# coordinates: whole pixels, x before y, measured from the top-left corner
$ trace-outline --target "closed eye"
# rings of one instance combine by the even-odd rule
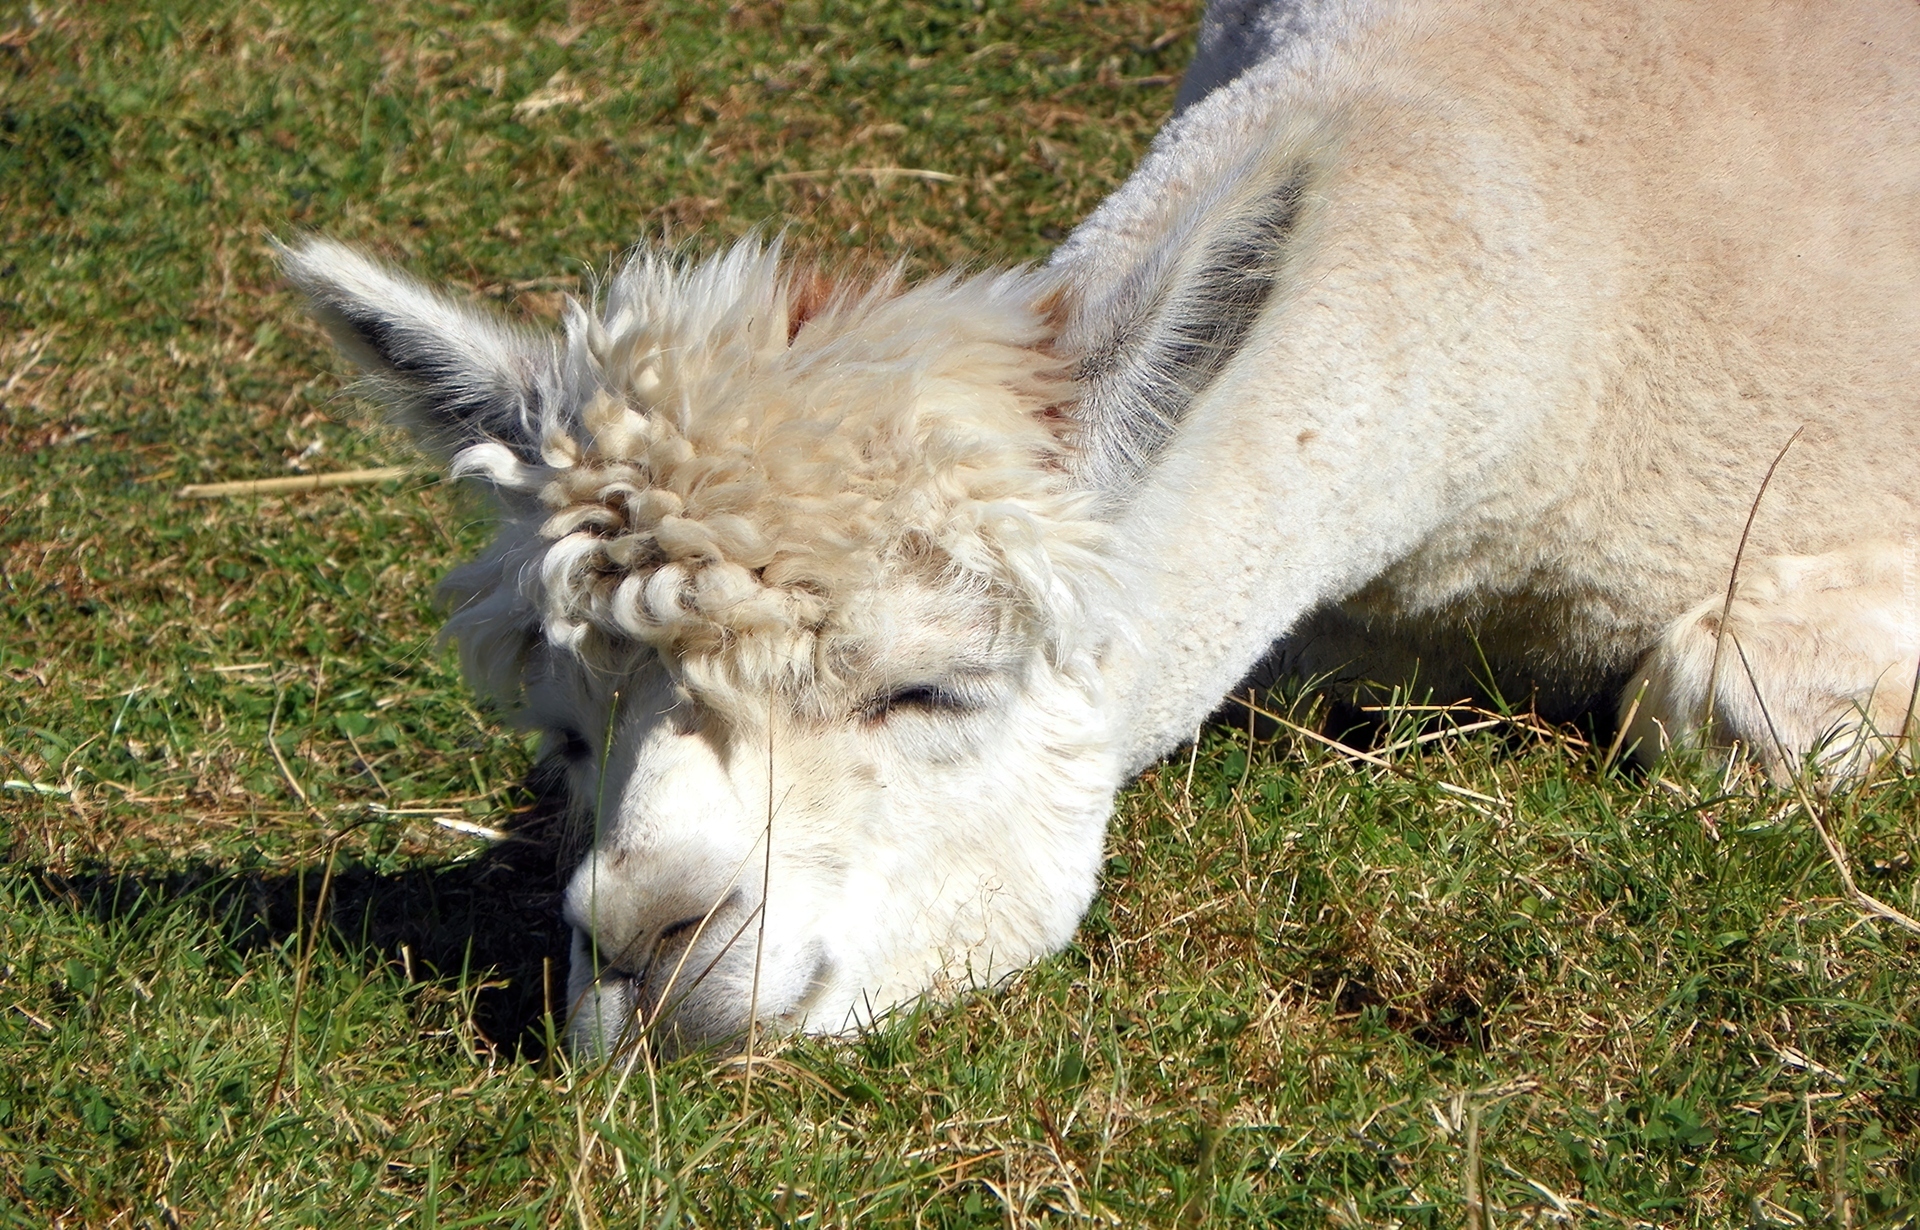
[[[911,712],[926,714],[956,714],[968,712],[979,706],[975,700],[957,691],[935,684],[917,684],[899,688],[864,702],[856,712],[858,717],[867,722],[879,722],[896,713]]]
[[[591,758],[592,748],[586,738],[578,731],[571,728],[561,728],[551,731],[555,753],[560,757],[571,762],[580,762]]]

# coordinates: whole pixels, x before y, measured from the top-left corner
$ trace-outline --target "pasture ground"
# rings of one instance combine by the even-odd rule
[[[270,267],[267,238],[310,229],[362,243],[532,318],[548,318],[634,239],[666,235],[702,250],[773,220],[797,246],[852,267],[903,258],[914,268],[1037,258],[1127,172],[1167,110],[1196,15],[1193,4],[1035,0],[741,3],[22,3],[0,1],[0,1173],[0,1222],[60,1226],[1413,1225],[1912,1226],[1920,1215],[1920,941],[1855,909],[1798,801],[1737,770],[1634,776],[1571,732],[1513,717],[1386,715],[1381,768],[1284,728],[1276,739],[1218,730],[1125,796],[1101,898],[1074,948],[995,994],[916,1012],[850,1041],[777,1043],[753,1073],[702,1056],[617,1070],[571,1068],[548,1046],[565,951],[554,915],[551,813],[527,781],[529,742],[475,709],[433,636],[435,577],[486,538],[480,504],[430,478],[286,498],[183,501],[182,484],[404,463]],[[1865,891],[1920,915],[1920,778],[1892,772],[1820,806]],[[437,820],[513,830],[495,846]]]

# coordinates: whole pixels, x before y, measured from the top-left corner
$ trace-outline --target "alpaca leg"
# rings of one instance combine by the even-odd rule
[[[1620,700],[1624,738],[1644,762],[1697,741],[1710,722],[1712,744],[1743,746],[1778,776],[1789,774],[1810,753],[1827,772],[1843,777],[1861,774],[1875,759],[1900,751],[1916,733],[1915,690],[1920,681],[1920,545],[1876,544],[1818,556],[1781,556],[1746,562],[1730,609],[1723,594],[1706,598],[1673,623],[1643,662]]]

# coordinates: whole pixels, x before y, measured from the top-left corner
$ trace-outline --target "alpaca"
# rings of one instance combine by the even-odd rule
[[[1556,710],[1613,702],[1644,757],[1704,734],[1789,773],[1808,754],[1855,772],[1911,724],[1920,631],[1920,9],[1903,0],[1827,5],[1711,0],[1596,0],[1528,6],[1434,0],[1225,0],[1210,7],[1179,107],[1138,170],[1041,268],[837,288],[752,242],[696,264],[642,252],[615,275],[595,310],[569,305],[563,338],[536,337],[319,239],[283,253],[321,321],[425,446],[496,493],[498,540],[447,580],[451,632],[476,687],[546,734],[595,839],[570,885],[572,1046],[593,1054],[646,1030],[691,1045],[767,1026],[839,1032],[932,991],[988,983],[1066,944],[1092,896],[1115,790],[1181,742],[1258,663],[1361,680],[1408,677],[1452,695],[1487,682]]]

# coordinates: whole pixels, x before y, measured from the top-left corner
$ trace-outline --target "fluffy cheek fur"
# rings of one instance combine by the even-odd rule
[[[1027,688],[995,710],[958,718],[897,714],[881,728],[844,736],[867,753],[870,806],[862,810],[870,827],[853,837],[861,855],[849,863],[836,900],[822,902],[820,929],[837,955],[833,978],[806,1016],[811,1028],[837,1031],[926,992],[989,984],[1065,945],[1096,890],[1105,824],[1120,775],[1099,713],[1082,687],[1038,664]]]
[[[1097,710],[1083,687],[1037,664],[1035,685],[995,710],[961,715],[902,712],[883,719],[776,723],[770,756],[764,728],[726,730],[675,710],[666,687],[634,700],[610,756],[599,840],[571,884],[565,910],[583,938],[575,956],[576,1032],[598,1030],[601,1038],[576,1038],[597,1050],[627,1030],[635,1012],[686,1043],[719,1039],[744,1028],[749,1002],[767,1019],[819,1031],[850,1029],[927,991],[989,983],[1065,944],[1096,889],[1102,834],[1117,775]]]

